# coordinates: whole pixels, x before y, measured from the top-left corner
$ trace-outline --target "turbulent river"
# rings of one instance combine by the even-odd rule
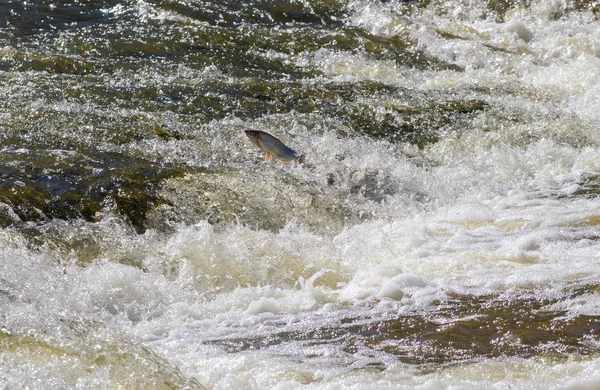
[[[180,0],[8,1],[0,2],[0,387],[47,389],[91,388],[322,389],[598,389],[600,382],[600,7],[597,1],[341,0]],[[307,158],[303,164],[270,161],[243,133],[248,129],[267,131]]]

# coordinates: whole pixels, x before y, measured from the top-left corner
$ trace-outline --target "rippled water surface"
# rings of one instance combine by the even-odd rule
[[[600,387],[600,6],[594,1],[376,1],[372,0],[108,1],[0,1],[0,388],[238,388],[583,389]],[[274,134],[307,159],[303,165],[268,161],[243,133],[248,128]]]

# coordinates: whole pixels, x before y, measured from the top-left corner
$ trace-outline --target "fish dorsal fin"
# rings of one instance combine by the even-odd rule
[[[287,144],[289,140],[287,136],[285,135],[283,135],[276,139],[279,141],[284,144]]]

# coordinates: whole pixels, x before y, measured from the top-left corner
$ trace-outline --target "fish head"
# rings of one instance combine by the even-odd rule
[[[260,131],[252,130],[245,130],[245,133],[252,143],[259,147],[260,147],[260,140],[259,142],[260,135]]]
[[[260,134],[260,132],[259,131],[251,130],[245,130],[245,133],[248,138],[255,143],[258,141]]]

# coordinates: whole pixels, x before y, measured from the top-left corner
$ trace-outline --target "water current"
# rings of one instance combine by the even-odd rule
[[[4,1],[0,10],[0,388],[51,389],[90,388],[323,389],[600,389],[600,3],[586,0],[413,0],[110,0]],[[304,164],[268,161],[243,132],[248,129],[269,132],[306,157]]]

